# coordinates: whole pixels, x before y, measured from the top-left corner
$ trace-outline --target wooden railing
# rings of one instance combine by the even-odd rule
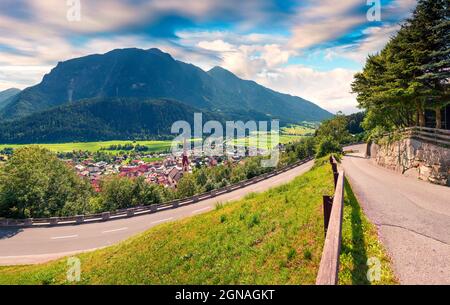
[[[415,139],[427,142],[441,146],[446,146],[446,147],[450,146],[450,130],[438,129],[434,128],[422,127],[412,127],[406,128],[401,133]]]
[[[195,203],[221,195],[259,182],[270,178],[285,172],[313,160],[313,158],[309,157],[273,171],[230,185],[204,193],[195,195],[187,198],[179,199],[164,203],[145,206],[140,206],[108,212],[86,215],[81,215],[66,217],[39,218],[19,219],[0,219],[0,227],[25,227],[56,226],[81,224],[125,218],[161,211]]]
[[[336,160],[332,157],[330,160],[334,174],[335,182],[335,192],[333,197],[324,196],[324,227],[326,236],[318,274],[316,280],[316,285],[336,285],[338,282],[339,260],[342,234],[342,226],[344,202],[344,185],[345,175],[343,170],[338,170]]]

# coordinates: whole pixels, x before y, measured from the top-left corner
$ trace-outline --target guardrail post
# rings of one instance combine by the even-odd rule
[[[336,190],[336,188],[339,175],[337,167],[337,164],[334,160],[333,156],[330,156],[330,163],[332,167],[334,182],[334,186]]]
[[[103,212],[102,215],[102,220],[105,221],[109,219],[110,217],[110,212]]]
[[[210,194],[211,194],[211,197],[215,197],[217,195],[217,191],[215,190],[216,189],[212,190]]]
[[[76,223],[79,224],[84,222],[84,215],[77,215],[76,218]]]
[[[192,199],[194,203],[199,201],[199,197],[198,196],[194,196]]]
[[[324,195],[323,198],[323,205],[324,223],[324,230],[325,236],[326,236],[328,228],[330,216],[331,214],[333,197],[331,196]]]
[[[172,206],[173,208],[177,208],[179,205],[179,201],[178,200],[174,202],[173,202]]]
[[[32,226],[33,222],[33,219],[29,218],[24,220],[24,225],[27,226]]]
[[[56,217],[51,217],[49,221],[50,225],[56,225],[58,222],[58,218]]]
[[[127,210],[127,217],[131,217],[134,216],[134,210],[135,209],[131,208]]]
[[[153,214],[153,212],[157,212],[158,206],[157,204],[153,204],[150,206],[150,210]]]

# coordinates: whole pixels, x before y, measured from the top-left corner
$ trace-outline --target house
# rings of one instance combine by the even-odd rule
[[[101,171],[99,167],[91,165],[89,165],[87,169],[90,173],[97,173]]]
[[[86,168],[86,167],[80,164],[79,164],[75,166],[75,169],[79,172],[84,172]]]
[[[94,164],[95,166],[96,167],[101,168],[101,169],[106,167],[106,166],[109,164],[103,161],[99,162],[98,162]]]
[[[182,168],[178,167],[173,167],[169,172],[167,176],[168,178],[168,180],[171,185],[176,187],[176,186],[181,178],[182,178],[183,174]]]

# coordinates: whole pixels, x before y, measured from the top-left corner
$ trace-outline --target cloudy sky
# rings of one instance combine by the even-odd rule
[[[340,110],[349,113],[357,111],[355,97],[350,94],[350,85],[354,73],[361,69],[368,54],[378,51],[399,28],[399,22],[408,17],[417,0],[220,0],[0,0],[0,91],[12,87],[22,88],[39,83],[43,76],[59,61],[94,53],[104,53],[114,48],[136,47],[146,49],[156,47],[183,61],[192,63],[206,70],[218,65],[230,70],[245,79],[250,79],[278,91],[295,95],[308,99],[333,112]],[[381,2],[381,21],[375,21],[367,19],[367,12],[372,6],[366,3]],[[75,9],[80,2],[80,21]]]

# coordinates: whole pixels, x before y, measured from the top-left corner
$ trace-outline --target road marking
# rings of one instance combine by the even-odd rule
[[[124,227],[122,228],[114,229],[110,230],[102,231],[102,234],[107,233],[115,232],[120,231],[127,230],[128,228],[129,227]]]
[[[153,224],[161,223],[167,221],[168,221],[173,219],[173,217],[169,217],[171,218],[164,219],[157,221],[151,223]]]
[[[211,209],[211,207],[204,207],[206,208],[199,209],[192,212],[192,214],[198,213],[204,211]]]
[[[69,235],[67,236],[51,237],[52,240],[63,239],[74,238],[79,236],[77,235]]]

